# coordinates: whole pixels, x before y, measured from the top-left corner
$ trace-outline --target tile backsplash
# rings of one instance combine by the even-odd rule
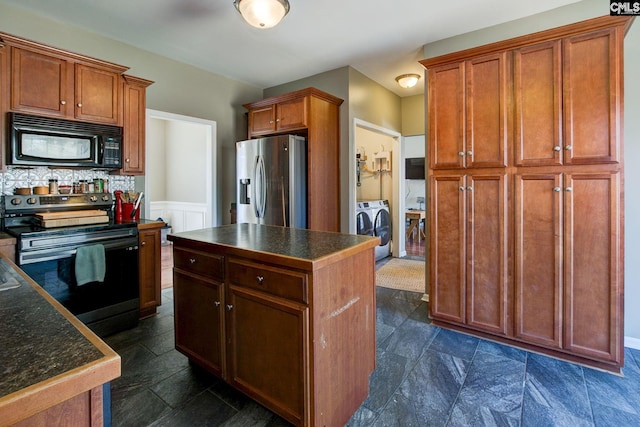
[[[109,175],[107,171],[97,170],[57,169],[45,167],[33,167],[25,168],[8,166],[6,172],[0,174],[0,187],[2,195],[9,195],[14,194],[14,189],[21,187],[48,186],[49,179],[57,179],[59,185],[72,185],[72,183],[81,180],[92,180],[96,178],[104,179],[108,180],[109,190],[112,194],[114,190],[121,190],[125,191],[134,189],[134,176],[125,176]]]

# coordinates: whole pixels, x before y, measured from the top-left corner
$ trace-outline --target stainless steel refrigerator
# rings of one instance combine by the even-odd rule
[[[306,142],[304,137],[291,135],[282,135],[236,142],[237,203],[237,223],[251,223],[302,228],[307,228],[307,185]]]

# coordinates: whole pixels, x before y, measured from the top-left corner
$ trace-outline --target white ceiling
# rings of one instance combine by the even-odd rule
[[[401,89],[395,82],[396,75],[414,72],[423,75],[423,70],[418,61],[423,58],[422,47],[427,43],[574,3],[578,0],[402,0],[290,0],[291,11],[276,28],[259,30],[244,23],[230,0],[0,0],[67,24],[89,30],[110,38],[240,81],[266,88],[349,65],[400,96],[423,94],[423,78],[414,89]]]

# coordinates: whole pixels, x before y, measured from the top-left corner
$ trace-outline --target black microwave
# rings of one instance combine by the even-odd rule
[[[24,166],[79,167],[98,169],[120,169],[122,165],[122,151],[123,131],[122,127],[35,116],[18,113],[9,113],[9,155],[7,160],[9,165]]]

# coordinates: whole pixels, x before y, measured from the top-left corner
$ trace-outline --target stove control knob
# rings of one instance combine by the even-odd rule
[[[15,198],[11,199],[11,204],[14,205],[20,205],[22,202],[23,201],[19,198]]]
[[[97,196],[90,196],[90,198],[89,198],[91,202],[96,202],[98,200]]]
[[[106,202],[107,200],[108,202],[110,198],[109,195],[103,195],[101,199]]]
[[[31,197],[27,199],[27,203],[30,204],[35,204],[37,203],[37,199],[33,197]]]

